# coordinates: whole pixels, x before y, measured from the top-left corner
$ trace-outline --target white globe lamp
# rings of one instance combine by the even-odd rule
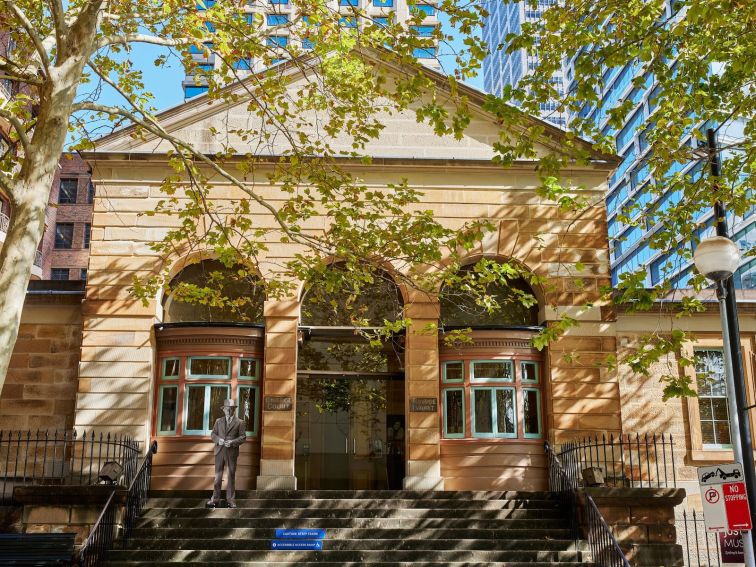
[[[732,276],[737,269],[740,262],[740,252],[736,244],[731,240],[725,237],[719,236],[714,236],[703,240],[699,243],[694,253],[694,263],[699,272],[709,279],[715,282],[723,281]]]

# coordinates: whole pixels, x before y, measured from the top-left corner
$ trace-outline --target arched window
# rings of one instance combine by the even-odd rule
[[[389,274],[379,271],[369,274],[360,274],[353,279],[343,265],[338,264],[331,267],[318,282],[308,288],[302,301],[301,314],[302,325],[311,326],[355,327],[383,326],[384,320],[393,321],[401,317],[403,305],[401,294],[396,284]]]
[[[478,269],[477,265],[463,267],[460,271],[460,281],[453,286],[446,286],[441,295],[441,323],[444,328],[453,327],[513,327],[534,326],[538,325],[538,304],[532,288],[522,276],[514,274],[497,277],[497,270],[485,269]],[[492,304],[494,309],[488,309]]]
[[[259,323],[263,321],[264,290],[258,277],[240,265],[229,268],[217,260],[205,260],[186,267],[172,280],[166,290],[164,305],[164,323],[189,322],[210,322],[214,323],[233,322]]]

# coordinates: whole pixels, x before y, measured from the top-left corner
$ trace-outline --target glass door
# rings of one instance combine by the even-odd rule
[[[404,458],[403,377],[396,376],[336,375],[313,375],[299,376],[297,392],[296,472],[299,488],[328,490],[400,488],[404,474],[403,470]]]

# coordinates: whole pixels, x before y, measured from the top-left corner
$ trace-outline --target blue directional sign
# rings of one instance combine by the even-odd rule
[[[326,536],[326,529],[275,529],[275,537],[279,539],[324,539]]]
[[[288,539],[290,540],[272,540],[271,545],[271,549],[276,550],[322,550],[324,541],[320,540]]]

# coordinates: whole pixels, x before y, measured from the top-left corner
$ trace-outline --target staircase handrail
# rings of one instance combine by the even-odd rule
[[[108,551],[112,548],[116,537],[116,520],[118,508],[116,501],[116,491],[112,491],[100,515],[92,528],[79,553],[79,566],[84,567],[96,567],[100,565]],[[136,519],[140,514],[147,499],[151,479],[152,459],[157,450],[157,442],[153,441],[137,473],[130,484],[126,497],[126,509],[124,515],[122,537],[122,542],[125,547]]]
[[[600,567],[630,567],[629,563],[592,497],[585,493],[584,515],[586,526],[587,537],[592,556],[593,562]],[[548,462],[549,490],[558,494],[563,511],[567,513],[570,523],[570,528],[577,541],[580,531],[580,525],[577,512],[578,492],[579,487],[575,479],[568,475],[559,458],[554,452],[549,442],[545,441],[544,446]]]

